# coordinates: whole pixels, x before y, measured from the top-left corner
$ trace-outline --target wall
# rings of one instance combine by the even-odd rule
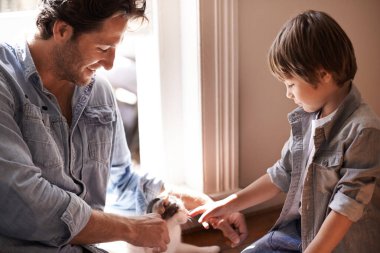
[[[246,186],[265,172],[267,167],[271,166],[279,157],[282,146],[288,136],[290,131],[287,120],[287,114],[295,107],[292,102],[285,97],[285,87],[270,74],[267,64],[267,52],[273,40],[285,21],[304,10],[313,9],[327,12],[341,25],[353,42],[357,57],[358,69],[355,81],[364,98],[380,116],[380,86],[377,75],[380,71],[380,14],[380,1],[374,0],[322,0],[316,1],[294,0],[283,1],[277,0],[239,0],[239,113],[239,143],[240,155],[239,159],[240,169],[240,187]],[[275,205],[281,203],[281,198],[268,204]]]

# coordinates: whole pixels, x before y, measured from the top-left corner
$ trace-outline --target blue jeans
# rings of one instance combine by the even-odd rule
[[[296,220],[287,224],[276,229],[271,231],[261,238],[243,250],[241,253],[298,253],[302,252],[302,247],[300,235],[301,235],[300,220]]]

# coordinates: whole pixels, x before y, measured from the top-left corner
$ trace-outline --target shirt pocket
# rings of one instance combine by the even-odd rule
[[[331,194],[334,190],[337,184],[340,179],[339,172],[342,166],[343,160],[343,154],[340,152],[334,152],[322,151],[320,155],[314,160],[313,165],[314,163],[314,168],[316,187],[317,191],[323,193],[327,193]]]
[[[88,143],[88,151],[90,159],[100,162],[104,164],[109,164],[110,160],[112,146],[113,128],[113,123],[116,120],[115,113],[112,107],[108,106],[104,106],[100,107],[91,107],[87,108],[84,112],[84,118],[87,137]]]
[[[30,103],[26,103],[24,106],[24,116],[22,120],[22,124],[21,129],[25,141],[29,148],[32,158],[34,164],[39,167],[43,169],[50,169],[64,165],[63,164],[63,159],[52,133],[50,118],[47,112],[41,111],[41,108]]]

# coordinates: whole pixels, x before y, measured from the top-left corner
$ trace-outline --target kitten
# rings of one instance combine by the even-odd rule
[[[166,253],[215,253],[220,252],[220,246],[208,246],[202,247],[188,244],[181,242],[181,224],[186,223],[189,218],[188,213],[184,206],[182,201],[174,196],[168,196],[166,197],[156,198],[150,202],[147,209],[147,213],[157,213],[161,215],[163,219],[167,220],[168,231],[169,229],[170,243],[166,246],[168,247]],[[151,253],[154,251],[150,248],[146,248],[138,247],[131,245],[127,243],[123,243],[119,242],[119,246],[112,242],[113,247],[102,247],[111,253]]]
[[[168,227],[170,239],[170,243],[168,245],[167,253],[215,253],[220,252],[220,246],[209,246],[201,247],[184,243],[181,240],[181,224],[185,224],[189,218],[188,212],[181,200],[174,196],[169,195],[169,196],[152,200],[148,207],[147,212],[152,212],[161,214],[162,218],[166,220]],[[144,253],[152,253],[151,249],[146,249]]]

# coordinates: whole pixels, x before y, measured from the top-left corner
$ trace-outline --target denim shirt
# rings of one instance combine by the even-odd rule
[[[338,212],[354,222],[349,230],[334,252],[366,252],[370,253],[380,252],[380,118],[361,100],[360,93],[353,84],[351,90],[339,107],[332,119],[317,129],[314,136],[315,153],[310,164],[306,170],[308,145],[310,138],[311,121],[315,118],[315,113],[308,113],[299,108],[289,114],[289,121],[291,125],[291,136],[284,146],[280,160],[273,166],[267,170],[273,183],[283,191],[288,193],[280,216],[274,227],[278,227],[294,219],[301,219],[301,227],[302,248],[306,249],[318,232],[323,222],[331,210]],[[301,200],[302,202],[301,218],[299,210]]]
[[[92,210],[103,210],[107,191],[118,196],[116,205],[125,211],[136,213],[143,213],[148,201],[161,191],[162,182],[131,171],[130,153],[127,145],[121,118],[109,83],[102,78],[94,77],[91,83],[84,87],[76,86],[72,100],[72,122],[70,126],[62,114],[55,96],[43,87],[27,45],[25,42],[19,44],[0,43],[0,199],[0,252],[83,252],[85,248],[93,252],[99,251],[91,245],[75,246],[67,244],[88,222]]]

